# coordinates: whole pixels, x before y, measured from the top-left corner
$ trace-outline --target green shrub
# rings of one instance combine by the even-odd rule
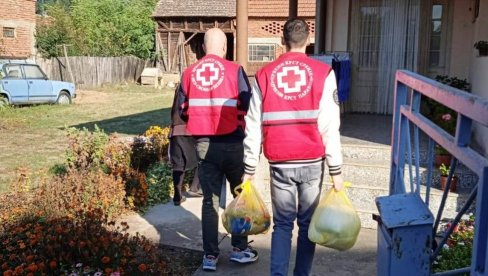
[[[164,203],[168,201],[174,192],[173,182],[172,177],[172,170],[169,165],[163,162],[154,164],[150,167],[146,174],[148,187],[148,206],[153,206],[157,204]]]
[[[474,215],[470,215],[469,219],[461,220],[448,239],[448,244],[441,251],[438,257],[432,267],[433,272],[440,272],[457,269],[468,267],[471,265],[474,231],[475,219]],[[466,276],[469,274],[461,274]]]
[[[80,130],[75,128],[70,128],[67,130],[68,144],[68,150],[66,154],[68,167],[72,169],[81,170],[91,170],[100,168],[103,163],[104,149],[109,140],[109,136],[102,131],[96,124],[95,126],[95,131],[91,132],[85,128]]]

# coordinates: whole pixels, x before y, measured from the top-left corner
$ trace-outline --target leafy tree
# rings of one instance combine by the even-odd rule
[[[75,31],[71,17],[65,6],[61,4],[53,4],[51,5],[46,5],[46,12],[51,16],[47,17],[44,17],[36,27],[36,46],[42,55],[49,58],[61,55],[60,49],[56,46],[63,44],[71,44],[76,41]],[[79,53],[79,51],[73,47],[69,47],[69,55],[75,55]]]
[[[156,4],[156,0],[62,0],[63,3],[47,4],[47,14],[52,17],[54,22],[38,28],[38,48],[48,56],[57,56],[56,45],[66,43],[73,44],[70,54],[98,56],[116,56],[133,55],[142,58],[150,58],[154,47],[154,23],[150,16]]]

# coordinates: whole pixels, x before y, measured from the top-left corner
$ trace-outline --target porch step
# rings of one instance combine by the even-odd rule
[[[372,220],[372,214],[378,213],[375,203],[375,199],[379,196],[388,196],[389,188],[391,150],[389,146],[377,145],[349,144],[343,144],[343,154],[344,158],[343,173],[346,181],[352,182],[352,187],[345,190],[348,196],[357,210],[362,222],[363,228],[376,228],[376,222]],[[459,177],[458,193],[450,193],[444,209],[443,218],[453,218],[460,209],[466,200],[470,190],[478,178],[463,166],[458,166],[456,173]],[[259,190],[270,211],[271,211],[271,202],[269,164],[263,155],[261,157],[255,178],[256,186]],[[430,198],[430,208],[435,217],[436,216],[442,196],[442,192],[439,188],[438,190],[440,175],[436,168],[433,172],[433,181]],[[420,168],[421,182],[421,195],[425,198],[425,187],[427,176],[427,170],[425,166]],[[323,188],[324,191],[331,186],[329,177],[325,178]],[[405,171],[405,182],[409,184],[409,172],[407,168]],[[415,170],[412,175],[415,177]],[[328,175],[327,168],[326,175]]]

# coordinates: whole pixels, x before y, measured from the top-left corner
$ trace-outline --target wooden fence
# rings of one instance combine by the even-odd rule
[[[35,61],[44,71],[50,79],[55,80],[74,82],[79,89],[95,88],[107,84],[115,84],[127,82],[137,82],[147,62],[136,57],[90,57],[80,56],[78,57],[68,57],[67,60],[63,57],[47,59],[39,59]],[[71,75],[68,69],[70,66],[74,80],[72,80]]]

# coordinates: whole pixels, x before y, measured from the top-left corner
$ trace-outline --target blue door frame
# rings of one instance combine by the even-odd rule
[[[432,263],[437,257],[448,238],[461,218],[475,201],[475,233],[473,243],[471,266],[451,271],[433,274],[424,272],[418,275],[456,275],[462,273],[470,273],[470,275],[488,275],[488,176],[488,160],[479,153],[471,148],[472,142],[472,127],[474,121],[484,127],[488,127],[488,100],[445,85],[420,75],[408,71],[400,70],[396,74],[395,97],[392,136],[392,152],[390,176],[390,197],[401,195],[417,195],[422,205],[429,206],[430,192],[432,181],[434,146],[438,144],[453,155],[447,186],[444,191],[438,213],[434,216],[434,220],[429,238],[436,234],[448,195],[451,182],[456,166],[461,163],[475,173],[478,177],[478,183],[471,191],[467,201],[456,216],[453,223],[446,232],[437,247],[433,248],[431,243],[426,261]],[[455,135],[452,136],[420,113],[421,100],[424,96],[454,110],[458,115]],[[427,170],[426,191],[423,197],[420,192],[421,188],[419,168],[420,146],[420,130],[426,135],[428,140],[427,159]],[[392,270],[378,269],[378,275],[402,275],[404,271],[409,271],[410,275],[417,275],[409,267],[387,267]],[[388,248],[379,244],[378,249],[378,255],[388,254]],[[405,176],[407,172],[409,176],[407,184]],[[378,226],[378,235],[382,235]],[[389,266],[396,266],[392,261]],[[383,266],[378,261],[378,267]]]

